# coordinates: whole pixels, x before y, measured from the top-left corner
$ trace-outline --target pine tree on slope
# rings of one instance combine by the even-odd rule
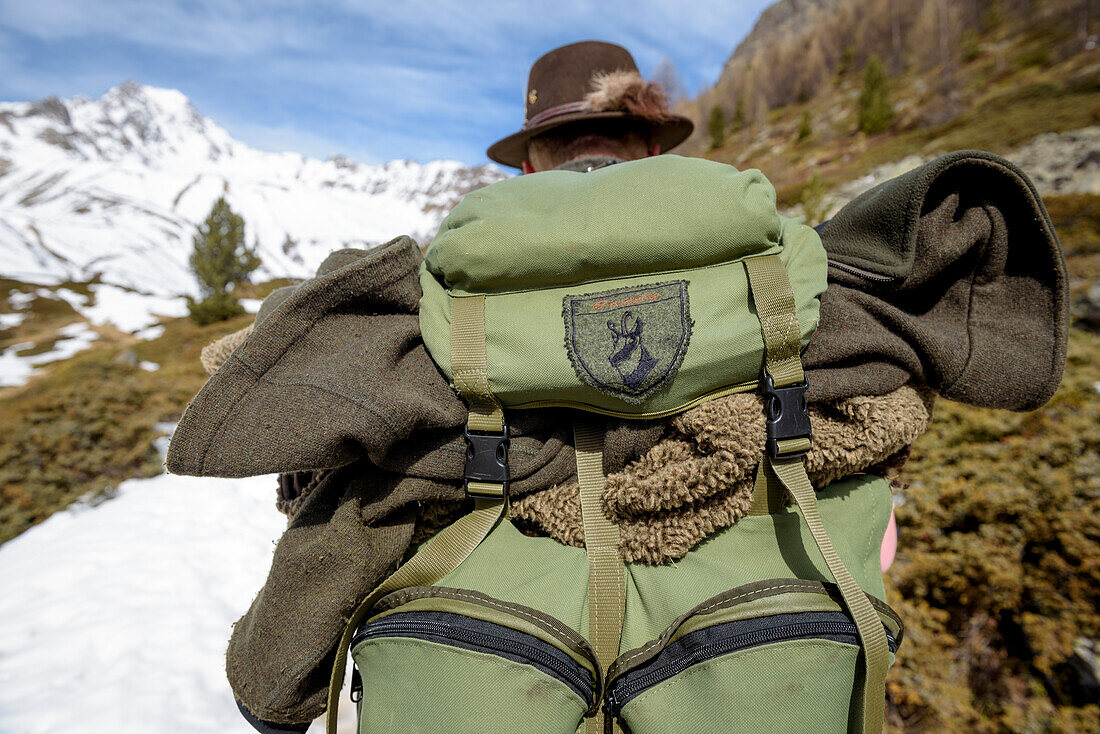
[[[230,208],[223,196],[214,203],[209,215],[193,237],[194,248],[189,261],[198,281],[203,298],[200,302],[188,297],[188,305],[191,318],[201,325],[227,319],[244,312],[239,302],[230,292],[234,284],[243,280],[262,263],[253,249],[246,248],[244,220]]]

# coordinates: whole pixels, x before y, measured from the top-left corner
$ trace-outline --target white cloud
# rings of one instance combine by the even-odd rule
[[[342,155],[362,163],[376,164],[386,162],[376,157],[365,148],[350,147],[330,138],[305,130],[301,130],[290,124],[273,125],[233,119],[232,117],[215,115],[215,119],[236,138],[255,148],[272,152],[294,152],[309,157],[325,160],[334,155]]]
[[[30,3],[19,0],[0,0],[0,24],[42,41],[60,41],[96,35],[103,35],[165,49],[174,49],[222,57],[241,56],[279,49],[307,48],[313,43],[300,22],[291,22],[285,12],[307,4],[296,2],[228,2],[165,0],[114,0],[92,3],[81,0],[40,0]]]

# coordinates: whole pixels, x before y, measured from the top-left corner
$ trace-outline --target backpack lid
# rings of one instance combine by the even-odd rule
[[[763,174],[755,169],[741,172],[730,166],[707,160],[664,155],[602,168],[591,172],[551,171],[504,180],[469,194],[446,217],[426,253],[425,267],[447,288],[460,293],[491,293],[574,284],[609,278],[704,267],[744,257],[778,251],[781,225],[775,206],[775,191]]]
[[[665,155],[615,165],[589,173],[553,171],[506,180],[469,194],[448,216],[427,251],[421,273],[420,323],[424,341],[437,365],[452,380],[452,311],[459,300],[464,312],[474,298],[484,331],[484,369],[492,396],[505,408],[564,406],[624,417],[650,418],[677,413],[701,401],[758,385],[764,358],[764,346],[744,267],[745,258],[776,254],[786,267],[794,294],[803,348],[818,321],[818,296],[826,287],[826,255],[814,230],[776,213],[774,188],[758,170],[743,171],[712,161]]]

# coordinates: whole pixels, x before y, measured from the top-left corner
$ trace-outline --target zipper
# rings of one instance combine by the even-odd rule
[[[623,706],[643,691],[660,683],[697,664],[713,658],[756,646],[793,640],[821,638],[844,643],[859,645],[857,626],[841,612],[808,612],[776,615],[765,620],[754,619],[729,622],[695,631],[670,644],[647,665],[624,674],[609,684],[604,706],[605,715],[609,720],[618,716]],[[891,652],[897,652],[897,643],[892,633],[887,629],[887,640]]]
[[[447,612],[408,612],[395,614],[365,623],[357,631],[351,641],[352,649],[362,641],[386,637],[408,637],[456,647],[494,654],[516,662],[526,663],[566,684],[590,706],[594,703],[595,686],[591,672],[563,651],[535,636],[493,623]]]
[[[861,278],[865,280],[881,283],[891,283],[900,279],[895,276],[886,276],[877,274],[860,268],[830,260],[828,260],[828,266]]]

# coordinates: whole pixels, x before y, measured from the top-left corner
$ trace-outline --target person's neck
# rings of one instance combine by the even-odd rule
[[[559,165],[551,170],[560,170],[582,172],[588,172],[611,165],[622,162],[622,159],[608,155],[598,155],[580,157]]]

